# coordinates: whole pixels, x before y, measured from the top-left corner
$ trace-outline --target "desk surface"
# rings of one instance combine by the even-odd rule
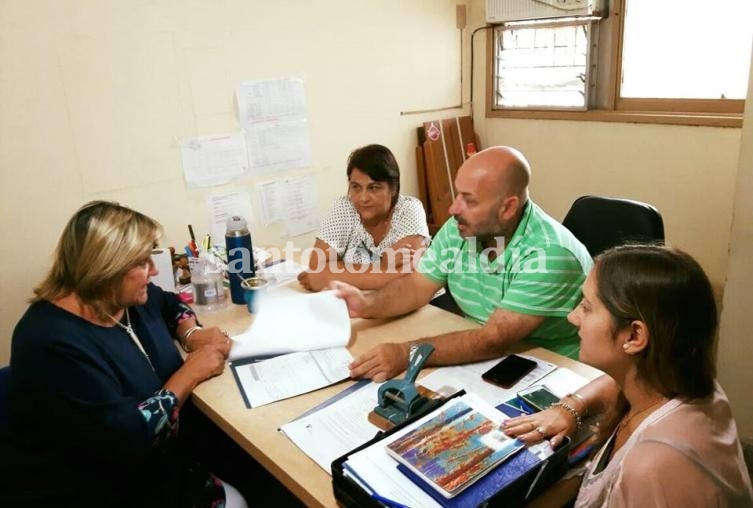
[[[336,507],[330,475],[324,471],[277,429],[317,404],[336,394],[348,385],[343,383],[307,394],[252,409],[246,408],[230,370],[226,368],[222,375],[203,383],[194,392],[194,401],[221,429],[241,446],[309,507]],[[474,323],[428,304],[419,310],[401,318],[372,320],[356,319],[352,320],[352,334],[348,348],[355,357],[378,343],[392,341],[407,341],[446,332],[477,327]],[[242,305],[232,305],[226,309],[210,313],[199,313],[202,324],[219,326],[232,334],[245,330],[252,320]],[[534,348],[525,352],[542,359],[570,369],[590,379],[600,374],[597,370],[542,348]],[[542,506],[553,505],[544,499],[548,493],[544,493],[535,503]]]

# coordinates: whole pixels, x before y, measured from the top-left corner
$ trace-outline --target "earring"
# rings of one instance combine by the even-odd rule
[[[630,345],[628,343],[624,343],[622,347],[623,347],[623,350],[627,351],[629,349]]]

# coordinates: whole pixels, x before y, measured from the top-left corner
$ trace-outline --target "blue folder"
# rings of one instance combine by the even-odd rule
[[[533,470],[541,466],[544,461],[525,448],[486,474],[480,479],[452,498],[446,498],[405,466],[401,464],[397,465],[398,470],[410,479],[442,506],[446,508],[474,508],[481,506],[506,487]]]

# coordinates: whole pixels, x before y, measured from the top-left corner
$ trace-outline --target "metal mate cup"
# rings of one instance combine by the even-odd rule
[[[241,287],[243,291],[244,299],[246,303],[249,313],[256,313],[258,309],[260,297],[260,293],[266,291],[269,284],[269,282],[266,278],[258,276],[246,278],[241,282]]]

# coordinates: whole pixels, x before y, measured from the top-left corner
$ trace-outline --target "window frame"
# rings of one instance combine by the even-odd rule
[[[624,10],[625,0],[611,0],[609,16],[600,22],[600,44],[596,63],[601,84],[591,94],[601,98],[586,111],[541,109],[494,109],[495,79],[495,29],[489,30],[487,34],[486,99],[486,118],[544,119],[590,121],[644,123],[730,127],[741,127],[745,101],[741,99],[663,99],[623,98],[619,97],[624,23]]]

